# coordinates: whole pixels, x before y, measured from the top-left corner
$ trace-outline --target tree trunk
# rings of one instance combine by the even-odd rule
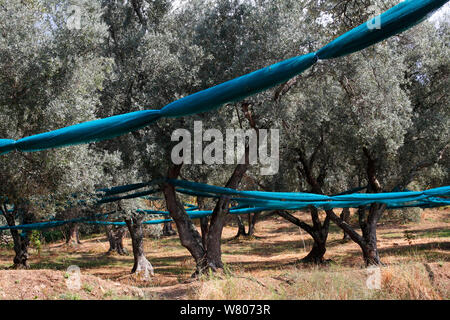
[[[377,246],[377,239],[376,230],[378,221],[386,208],[385,204],[372,203],[366,221],[365,218],[365,209],[361,207],[358,210],[360,225],[364,240],[361,247],[363,252],[363,256],[366,266],[373,265],[378,265],[382,264],[379,257]],[[369,184],[368,191],[378,193],[382,191],[381,185],[376,176],[376,171],[377,159],[373,157],[370,151],[364,146],[363,152],[367,159],[367,166],[366,171]]]
[[[204,249],[207,250],[207,237],[209,230],[209,217],[204,217],[200,218],[200,226],[201,230],[202,244]],[[201,197],[197,196],[197,205],[199,210],[205,210],[205,202],[203,197]]]
[[[312,248],[308,255],[302,259],[300,261],[304,263],[321,264],[325,262],[324,257],[324,256],[326,252],[326,241],[322,241],[314,239],[314,243]]]
[[[209,268],[214,272],[224,267],[223,263],[221,259],[221,240],[223,228],[226,221],[225,220],[228,213],[228,209],[230,201],[230,198],[226,197],[221,197],[218,201],[212,215],[209,229],[207,237],[206,255],[207,263],[207,268]]]
[[[125,220],[132,240],[132,244],[134,259],[134,265],[132,269],[131,273],[136,273],[140,278],[141,276],[144,280],[148,280],[150,275],[154,275],[154,271],[152,266],[145,256],[144,249],[144,235],[143,231],[142,224],[143,217],[132,217]]]
[[[313,247],[310,252],[306,257],[301,260],[303,262],[320,264],[325,262],[324,257],[326,250],[326,243],[328,235],[330,218],[327,215],[322,225],[317,208],[311,207],[310,210],[311,216],[313,223],[312,229],[309,233],[312,237],[314,241]]]
[[[214,271],[224,268],[221,258],[221,236],[228,212],[231,199],[225,196],[220,197],[211,216],[211,220],[206,239],[206,248],[203,244],[204,241],[183,206],[177,198],[174,186],[166,183],[162,188],[166,201],[167,208],[176,224],[182,245],[189,250],[196,263],[196,270],[192,277],[200,275],[207,269]],[[249,148],[247,143],[245,150],[245,164],[241,164],[237,165],[232,175],[228,181],[225,187],[230,188],[237,188],[248,167],[249,159]],[[174,179],[178,177],[181,169],[181,165],[177,165],[169,169],[168,177]]]
[[[13,268],[18,269],[28,269],[29,267],[28,260],[29,256],[28,249],[30,243],[31,231],[24,231],[21,233],[16,229],[11,229],[10,231],[13,239],[15,255],[13,262],[14,263]],[[17,212],[17,208],[13,212],[9,212],[6,207],[2,209],[5,218],[9,226],[15,226],[15,219]],[[21,224],[28,224],[33,223],[34,218],[33,214],[29,212],[24,210],[22,214],[22,219]]]
[[[176,231],[174,230],[172,226],[172,222],[164,222],[163,229],[163,236],[171,236],[176,235]]]
[[[313,226],[309,225],[292,215],[286,211],[277,211],[278,216],[279,215],[288,221],[298,226],[308,233],[312,237],[314,242],[311,250],[306,257],[303,258],[299,261],[303,263],[308,263],[321,264],[325,262],[324,257],[326,250],[326,243],[328,235],[329,229],[330,218],[327,216],[322,224],[320,223],[318,215],[318,211],[315,207],[310,209],[313,222]]]
[[[248,236],[253,236],[255,231],[255,227],[259,213],[254,213],[249,215],[249,221]]]
[[[343,208],[343,209],[340,216],[341,219],[348,224],[350,220],[350,209],[348,208]],[[344,230],[343,231],[344,235],[343,236],[343,241],[346,242],[351,240],[351,239],[348,233]]]
[[[174,186],[169,184],[163,184],[162,189],[166,201],[166,205],[171,217],[176,224],[181,243],[191,254],[195,261],[196,265],[196,272],[192,275],[194,276],[199,273],[206,267],[205,250],[202,243],[202,238],[183,206],[177,198]],[[170,169],[168,176],[170,178],[177,178],[181,169],[181,165],[177,165]]]
[[[225,224],[227,215],[228,215],[231,198],[226,196],[221,196],[218,201],[212,213],[210,225],[207,240],[207,248],[206,253],[207,267],[214,272],[224,267],[221,258],[221,240],[223,228]],[[244,158],[245,159],[244,164],[238,164],[235,168],[231,176],[225,186],[227,188],[236,189],[240,183],[249,165],[249,147],[246,143]]]
[[[207,250],[207,238],[209,230],[209,217],[204,217],[200,218],[200,224],[201,230],[202,244],[205,250]]]
[[[66,244],[72,244],[74,245],[79,244],[81,243],[79,239],[79,228],[78,224],[69,224],[66,234]]]
[[[374,235],[374,239],[364,243],[364,244],[362,248],[364,261],[365,261],[366,266],[375,265],[382,265],[377,248],[376,232]]]
[[[364,241],[360,245],[363,252],[363,256],[366,266],[373,265],[378,265],[382,264],[379,255],[377,247],[377,233],[376,235],[377,224],[380,218],[386,207],[386,205],[381,205],[376,203],[371,205],[367,219],[365,219],[365,208],[359,208],[358,212],[360,221],[360,225]]]
[[[241,236],[246,236],[247,234],[245,230],[245,226],[240,215],[236,215],[236,217],[238,225],[238,232],[235,238],[239,238]]]
[[[21,234],[16,230],[11,230],[12,238],[13,236],[15,256],[13,260],[14,264],[13,268],[18,269],[28,269],[29,267],[28,260],[29,256],[28,249],[30,241],[31,231],[27,231]]]
[[[127,228],[123,227],[108,226],[106,230],[107,230],[107,235],[110,245],[110,249],[109,247],[108,253],[112,253],[115,252],[119,254],[120,255],[124,255],[128,254],[127,250],[126,249],[123,245],[123,238],[126,234]]]
[[[377,247],[376,224],[371,224],[367,223],[364,229],[363,233],[363,237],[364,241],[360,244],[363,254],[363,258],[366,266],[375,265],[380,265],[381,263]]]
[[[359,235],[348,223],[344,221],[334,214],[332,210],[327,211],[327,216],[342,229],[347,232],[351,239],[360,246],[363,253],[363,258],[366,266],[383,264],[382,263],[379,256],[377,246],[376,225],[386,207],[385,205],[376,204],[372,204],[370,210],[369,216],[366,218],[365,208],[363,207],[358,208],[358,214],[359,222],[363,235]]]

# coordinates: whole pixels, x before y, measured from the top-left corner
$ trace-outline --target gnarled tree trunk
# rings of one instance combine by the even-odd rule
[[[350,221],[350,209],[348,208],[343,208],[343,209],[340,216],[341,219],[348,224]],[[344,230],[343,233],[344,233],[343,238],[342,240],[346,242],[347,241],[351,240],[351,239],[348,233]]]
[[[377,236],[376,232],[377,224],[380,218],[386,207],[386,205],[372,204],[369,210],[369,214],[366,220],[365,217],[365,208],[358,208],[358,213],[360,221],[360,225],[362,232],[362,236],[363,240],[360,245],[363,253],[363,257],[366,265],[380,265],[381,263],[377,247]]]
[[[29,267],[28,261],[29,255],[28,250],[30,242],[31,231],[24,231],[20,234],[18,229],[11,229],[10,231],[13,239],[15,255],[13,262],[14,263],[13,268],[18,269],[28,269]],[[17,206],[11,213],[4,205],[2,211],[8,225],[12,227],[15,226],[15,218],[18,211]],[[26,209],[22,209],[22,219],[21,224],[29,224],[34,222],[34,215]]]
[[[209,217],[203,217],[201,218],[200,219],[200,225],[202,241],[202,245],[206,251],[207,245],[207,237],[209,230]],[[197,199],[197,205],[199,210],[205,210],[205,202],[203,197],[198,196]]]
[[[238,232],[235,237],[236,238],[238,238],[242,236],[246,236],[247,234],[245,228],[245,226],[242,220],[241,216],[237,215],[236,218],[238,225]]]
[[[314,240],[313,246],[311,250],[306,257],[302,258],[300,261],[304,263],[320,264],[324,263],[324,256],[326,252],[326,243],[327,242]]]
[[[207,238],[209,230],[209,226],[210,220],[209,222],[209,217],[203,217],[201,218],[200,219],[200,226],[201,230],[202,244],[205,249],[207,249]]]
[[[351,239],[359,245],[363,253],[363,258],[366,266],[383,264],[382,263],[379,256],[377,246],[376,226],[378,221],[387,206],[383,204],[371,204],[369,215],[366,219],[366,210],[363,206],[358,209],[358,214],[360,226],[362,230],[363,235],[358,234],[349,224],[337,216],[331,211],[327,211],[327,216],[346,232],[347,232]]]
[[[110,245],[110,249],[109,247],[108,253],[116,252],[120,255],[124,255],[128,254],[127,250],[126,249],[123,245],[123,239],[127,231],[127,228],[125,227],[108,226],[106,229],[107,233],[107,235]]]
[[[223,263],[221,259],[221,236],[228,212],[231,199],[225,196],[220,197],[213,211],[210,222],[206,239],[206,246],[204,246],[204,237],[201,236],[183,206],[177,198],[174,186],[167,183],[161,186],[166,200],[166,204],[171,217],[175,221],[182,245],[189,250],[196,263],[196,270],[193,276],[197,276],[207,270],[217,271],[223,268]],[[228,188],[237,188],[248,167],[249,161],[249,148],[247,143],[245,150],[245,163],[237,165],[232,175],[225,186]],[[182,165],[178,165],[169,169],[168,177],[172,179],[177,178],[181,170]]]
[[[154,271],[152,266],[145,256],[144,249],[144,236],[142,222],[144,217],[141,216],[137,217],[133,217],[125,219],[132,241],[133,254],[134,258],[134,265],[132,269],[131,273],[135,273],[140,276],[145,280],[149,279],[150,275],[154,275]]]
[[[310,209],[313,222],[312,226],[309,225],[285,211],[277,211],[277,214],[292,223],[298,226],[304,230],[312,237],[314,242],[311,250],[306,257],[302,258],[299,262],[306,263],[321,264],[325,262],[324,256],[326,252],[326,243],[328,235],[330,218],[326,217],[322,225],[319,219],[318,211],[315,207]]]
[[[17,231],[19,230],[11,230],[12,238],[13,236],[15,256],[13,260],[15,269],[28,269],[29,267],[28,260],[29,256],[28,249],[30,241],[31,231],[26,231],[22,234]]]
[[[249,214],[248,220],[249,224],[248,233],[246,234],[250,237],[254,235],[255,231],[255,229],[258,216],[259,218],[259,213],[252,213],[254,214]]]
[[[224,268],[223,263],[221,259],[221,240],[223,228],[226,221],[226,217],[228,213],[228,209],[230,201],[230,198],[226,197],[221,197],[218,201],[212,215],[210,225],[207,236],[206,255],[206,268],[210,268],[214,272]]]
[[[66,232],[66,244],[71,244],[76,245],[81,243],[79,237],[79,228],[78,224],[72,223],[68,225]]]
[[[310,233],[314,241],[313,246],[311,250],[305,258],[301,259],[301,262],[308,263],[321,264],[326,262],[324,258],[326,251],[326,244],[329,230],[329,226],[330,218],[327,216],[322,224],[320,221],[318,214],[318,210],[315,208],[311,208],[311,214],[313,218],[313,224],[312,229]]]
[[[180,239],[182,245],[190,252],[196,263],[196,271],[193,276],[200,273],[204,268],[206,264],[205,250],[202,243],[202,238],[192,221],[186,212],[183,206],[177,198],[174,185],[164,184],[162,190],[165,197],[167,209],[170,213],[171,218],[175,221]],[[178,165],[170,169],[168,177],[171,178],[177,178],[182,166]]]
[[[163,227],[163,236],[172,236],[176,234],[176,231],[174,230],[172,226],[172,222],[164,222]]]

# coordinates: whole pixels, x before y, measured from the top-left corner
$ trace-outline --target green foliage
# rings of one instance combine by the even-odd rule
[[[49,229],[47,230],[43,230],[41,234],[42,239],[46,242],[44,243],[50,243],[58,241],[64,239],[64,233],[59,229]]]
[[[84,25],[80,30],[70,30],[67,23],[67,15],[65,10],[71,1],[31,1],[27,2],[7,1],[0,9],[0,50],[2,57],[0,64],[0,136],[17,139],[44,131],[51,130],[96,118],[95,108],[104,77],[110,67],[110,61],[101,55],[101,46],[106,29],[105,25],[95,19],[101,9],[98,2],[84,2]],[[86,146],[75,147],[29,154],[14,153],[2,156],[0,160],[1,181],[0,194],[8,198],[9,203],[15,205],[26,212],[31,210],[37,219],[46,218],[51,212],[68,204],[67,200],[75,193],[82,194],[92,194],[96,184],[107,179],[99,167],[106,159],[103,153],[95,153]]]
[[[418,208],[404,208],[402,209],[390,210],[384,214],[384,215],[381,220],[383,223],[383,221],[388,222],[393,222],[397,223],[404,224],[412,222],[420,222],[422,213],[422,209]]]
[[[86,283],[85,282],[82,286],[82,289],[88,293],[91,293],[93,289],[92,285],[90,285]]]
[[[35,230],[33,230],[30,237],[30,242],[33,248],[35,248],[38,252],[39,256],[41,252],[41,231]]]

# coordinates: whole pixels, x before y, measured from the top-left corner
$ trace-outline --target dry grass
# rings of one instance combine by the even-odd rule
[[[236,276],[230,276],[212,277],[202,280],[200,285],[190,297],[191,299],[234,300],[240,299],[249,300],[259,299],[306,300],[337,300],[398,299],[407,300],[450,299],[449,289],[450,281],[449,273],[450,263],[436,264],[432,267],[434,274],[440,274],[440,281],[432,280],[429,273],[424,265],[419,263],[385,267],[381,267],[381,285],[379,289],[368,288],[367,283],[369,273],[365,270],[342,270],[338,267],[331,270],[318,269],[308,270],[297,269],[288,271],[278,276],[259,278]]]
[[[88,275],[81,275],[79,285],[79,287],[73,286],[74,280],[70,278],[75,275],[53,270],[4,270],[0,272],[0,299],[13,300],[94,300],[131,299],[156,298],[156,296],[149,297],[144,291],[138,288],[124,285],[120,283],[104,280],[94,276]]]

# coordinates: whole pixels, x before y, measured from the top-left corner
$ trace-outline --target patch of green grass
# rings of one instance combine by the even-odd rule
[[[81,297],[76,293],[72,293],[68,292],[68,293],[61,294],[59,297],[59,299],[64,300],[81,300]]]
[[[425,238],[443,238],[450,237],[450,229],[444,229],[446,230],[441,230],[429,231],[422,234],[418,237]]]
[[[113,297],[114,294],[112,290],[107,290],[103,295],[104,298],[109,298]]]
[[[391,239],[396,239],[403,238],[404,236],[404,234],[399,232],[394,232],[392,233],[388,233],[382,234],[383,239],[384,238]]]
[[[61,255],[51,258],[53,259],[43,260],[37,263],[32,264],[31,267],[33,269],[46,269],[61,270],[65,270],[72,265],[76,265],[83,269],[88,269],[101,267],[106,266],[115,267],[119,267],[130,266],[132,263],[132,257],[128,257],[100,256],[97,254],[84,254],[73,256],[69,256],[65,253],[61,253]]]
[[[4,269],[8,269],[10,265],[11,264],[0,264],[0,270]]]
[[[88,293],[91,293],[93,289],[94,288],[90,285],[86,283],[84,283],[82,287],[82,289]]]

